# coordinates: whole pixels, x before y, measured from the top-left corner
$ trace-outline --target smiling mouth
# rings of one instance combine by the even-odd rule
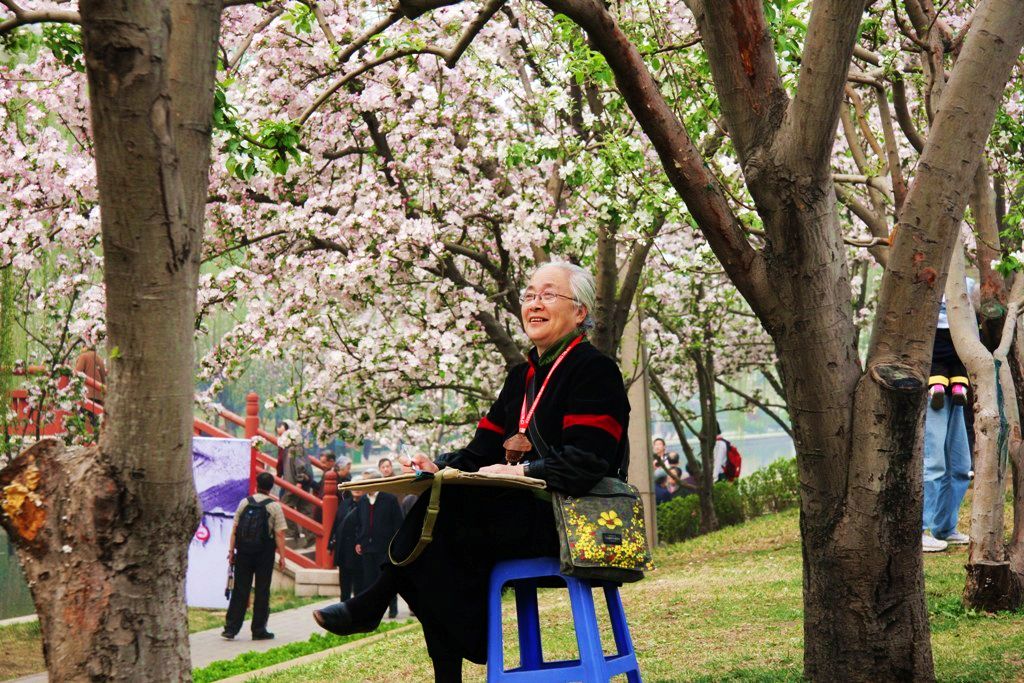
[[[546,318],[536,317],[531,317],[527,319],[529,323],[535,323],[546,322],[547,320]]]

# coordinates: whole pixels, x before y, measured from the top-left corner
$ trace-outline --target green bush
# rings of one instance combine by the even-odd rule
[[[737,483],[719,482],[714,485],[712,496],[716,514],[720,527],[732,525],[766,514],[782,511],[799,505],[799,478],[795,458],[775,461],[765,468],[740,479]],[[673,543],[695,537],[700,534],[700,513],[698,496],[695,494],[676,498],[657,506],[656,512],[659,540],[666,543]]]
[[[782,511],[799,505],[799,477],[795,458],[777,460],[746,477],[739,479],[737,486],[742,500],[744,517],[750,519],[765,514]]]
[[[658,506],[656,511],[659,540],[668,543],[676,542],[697,536],[700,532],[700,519],[699,498],[697,493],[683,497],[677,497]],[[726,482],[718,482],[713,486],[712,499],[717,519],[721,527],[737,524],[744,521],[744,505],[739,492],[734,484]]]

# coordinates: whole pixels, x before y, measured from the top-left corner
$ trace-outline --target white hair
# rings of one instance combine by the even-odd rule
[[[577,306],[584,306],[586,310],[586,316],[580,325],[582,329],[587,330],[591,329],[596,325],[593,315],[596,305],[596,285],[594,277],[588,270],[569,262],[548,262],[537,267],[531,275],[530,279],[545,268],[560,268],[568,274],[570,287],[572,294]]]

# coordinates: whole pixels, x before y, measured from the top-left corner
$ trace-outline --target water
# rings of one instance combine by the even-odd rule
[[[17,558],[9,544],[6,533],[0,528],[0,620],[34,613],[34,606]]]
[[[795,451],[792,440],[785,432],[780,432],[752,435],[738,435],[724,434],[723,436],[734,444],[742,455],[742,476],[748,475],[755,471],[763,468],[778,459],[794,457]],[[678,442],[673,443],[669,442],[666,446],[667,450],[681,453],[681,448]],[[699,445],[696,440],[690,440],[691,445],[699,458]]]

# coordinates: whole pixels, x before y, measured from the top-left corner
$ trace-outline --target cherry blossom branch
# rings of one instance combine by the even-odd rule
[[[396,7],[384,18],[376,24],[370,27],[360,35],[339,54],[339,63],[345,64],[350,57],[363,47],[378,34],[382,33],[400,20],[404,16],[401,10]]]
[[[342,87],[357,77],[382,65],[401,58],[409,56],[431,54],[443,58],[448,54],[442,50],[431,47],[424,48],[409,48],[393,51],[364,64],[353,71],[344,75],[331,84],[295,121],[297,125],[301,126],[325,103]]]
[[[453,47],[447,50],[434,46],[427,46],[423,48],[410,48],[395,50],[368,62],[353,71],[342,76],[333,83],[301,114],[296,123],[301,126],[327,101],[343,86],[358,76],[386,63],[405,57],[423,55],[434,55],[442,59],[448,68],[453,68],[472,41],[484,26],[502,6],[505,0],[491,0],[470,24]],[[399,19],[392,14],[365,33],[356,42],[362,39],[364,44],[382,30],[387,28]],[[354,51],[351,46],[339,59],[343,63]]]
[[[235,69],[250,46],[255,36],[264,30],[278,18],[284,11],[283,6],[277,6],[266,18],[251,31],[247,35],[240,46],[236,50],[233,56],[225,63],[225,68],[229,73]]]
[[[204,257],[203,262],[205,263],[213,261],[229,253],[278,236],[288,234],[288,230],[274,230],[255,237],[244,236],[236,243],[208,256]]]
[[[68,10],[51,9],[47,10],[27,10],[18,5],[14,0],[0,0],[0,4],[6,7],[13,13],[14,17],[0,22],[0,36],[8,33],[21,26],[38,23],[57,23],[80,24],[81,20],[80,15],[76,12]]]
[[[302,0],[302,4],[306,5],[311,11],[318,24],[332,48],[338,47],[338,42],[318,3],[314,0]]]
[[[618,299],[616,306],[614,321],[616,338],[624,330],[630,309],[650,252],[656,238],[666,221],[666,215],[663,213],[656,217],[650,230],[641,243],[634,246],[623,276]]]
[[[768,277],[764,257],[750,244],[725,195],[723,188],[708,168],[681,121],[662,95],[659,85],[633,43],[601,3],[582,0],[541,0],[549,9],[566,15],[586,31],[593,48],[604,56],[615,76],[620,93],[657,152],[668,177],[731,279],[756,312],[763,315],[779,303]],[[759,12],[760,3],[747,3],[751,12]],[[736,120],[727,116],[731,135]],[[750,100],[744,100],[743,108],[751,109]],[[755,101],[763,102],[763,94],[758,94]],[[708,34],[702,31],[707,47]],[[772,76],[766,76],[767,82],[774,82]],[[727,48],[730,54],[736,53],[734,48]],[[748,114],[738,113],[742,120]]]
[[[791,437],[794,436],[791,427],[775,411],[771,405],[743,391],[727,382],[720,377],[716,376],[714,381],[728,391],[744,399],[747,403],[755,406],[767,415],[774,421]]]

